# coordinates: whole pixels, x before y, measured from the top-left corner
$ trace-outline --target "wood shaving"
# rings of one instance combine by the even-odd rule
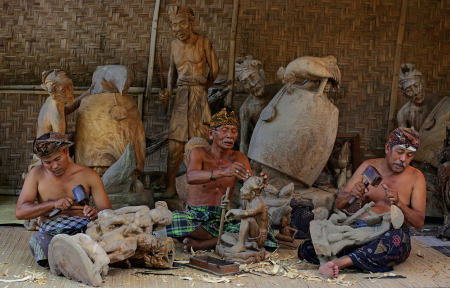
[[[36,282],[40,284],[44,284],[48,282],[47,281],[44,274],[46,274],[44,272],[38,273],[37,274],[34,270],[33,272],[26,270],[24,275],[20,276],[21,275],[17,275],[13,276],[17,279],[12,280],[2,279],[0,279],[0,282],[26,282],[24,281]],[[5,274],[6,270],[4,273]]]
[[[191,281],[194,279],[191,277],[181,277],[177,279],[182,280],[187,280]]]
[[[228,283],[232,281],[230,279],[225,277],[215,278],[207,278],[203,277],[202,280],[209,283]]]

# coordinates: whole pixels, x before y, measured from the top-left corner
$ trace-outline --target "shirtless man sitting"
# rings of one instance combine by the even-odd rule
[[[229,200],[233,199],[237,178],[245,181],[253,174],[247,157],[241,152],[231,150],[238,136],[239,122],[233,111],[229,113],[224,109],[212,117],[208,131],[209,138],[213,141],[211,146],[193,148],[189,157],[190,161],[187,169],[188,197],[185,211],[173,211],[173,223],[167,227],[167,236],[177,238],[184,238],[184,251],[188,252],[191,248],[195,250],[205,250],[212,249],[216,246],[220,223],[221,213],[221,198],[225,194],[227,187],[231,187],[229,196]],[[225,224],[224,231],[229,232],[239,232],[239,222],[232,221]],[[277,243],[268,241],[266,245],[277,247]],[[263,171],[264,178],[268,176]],[[234,161],[233,164],[227,157]]]
[[[339,259],[335,259],[320,266],[319,271],[327,277],[334,278],[338,276],[339,269],[350,266],[354,266],[358,269],[373,272],[385,272],[393,270],[392,266],[399,264],[407,259],[411,250],[409,229],[405,226],[412,226],[418,229],[423,226],[425,218],[426,194],[426,182],[422,173],[409,165],[413,158],[414,153],[419,147],[420,136],[412,129],[396,128],[390,135],[389,140],[385,145],[386,158],[367,160],[359,167],[350,180],[339,193],[335,205],[337,209],[344,209],[350,206],[349,201],[352,196],[362,200],[361,206],[371,202],[375,203],[370,210],[378,214],[382,214],[390,211],[390,205],[396,205],[403,213],[405,218],[403,228],[387,231],[378,239],[353,251],[344,251],[338,255]],[[363,183],[361,174],[368,165],[372,165],[379,171],[383,178],[382,184],[377,187],[370,186],[366,189]],[[319,263],[311,241],[306,241],[299,248],[298,253],[299,257],[315,264]],[[357,220],[355,228],[367,226],[364,220],[369,214],[365,213]]]
[[[56,132],[50,132],[36,139],[33,144],[33,151],[42,161],[42,165],[35,166],[29,173],[25,181],[17,203],[15,215],[20,220],[27,220],[39,217],[40,232],[30,239],[29,247],[38,264],[44,266],[48,266],[48,247],[53,236],[60,234],[74,235],[85,231],[87,224],[92,220],[97,219],[98,211],[112,208],[99,175],[92,169],[69,161],[69,149],[74,143],[67,140],[66,136]],[[82,206],[73,201],[74,195],[72,189],[81,184],[85,187],[89,198],[91,195],[98,210],[88,205]],[[50,213],[57,208],[63,211],[54,217],[50,218]]]

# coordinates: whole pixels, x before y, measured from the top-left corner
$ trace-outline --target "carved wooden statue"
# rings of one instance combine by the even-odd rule
[[[128,260],[131,265],[158,268],[171,268],[174,260],[174,246],[172,238],[168,237],[156,238],[152,232],[160,230],[172,222],[172,212],[168,210],[166,203],[161,201],[155,204],[155,209],[151,210],[146,206],[130,206],[115,210],[104,210],[99,212],[98,219],[88,224],[87,234],[78,234],[74,236],[61,235],[65,237],[55,236],[49,247],[49,262],[53,274],[58,275],[63,274],[71,279],[95,286],[99,278],[101,283],[100,274],[105,275],[108,269],[105,265],[121,261]],[[80,247],[94,262],[95,270],[91,267],[89,259],[81,252]],[[85,269],[92,269],[91,273]],[[63,248],[68,246],[68,251]]]
[[[261,192],[260,197],[267,207],[269,212],[272,216],[272,220],[271,225],[281,225],[281,221],[282,217],[286,217],[289,225],[290,222],[291,214],[292,207],[291,209],[290,202],[291,202],[294,190],[294,185],[295,184],[291,183],[279,190],[275,187],[269,184],[265,189]]]
[[[77,108],[77,116],[75,136],[75,162],[92,168],[102,176],[110,166],[116,162],[126,149],[127,145],[131,143],[135,155],[136,167],[136,174],[143,172],[145,161],[145,131],[137,105],[132,96],[126,95],[134,76],[126,67],[117,65],[98,66],[93,75],[93,83],[90,89],[76,99],[73,104],[66,106],[66,114],[72,113]]]
[[[60,69],[54,69],[42,72],[42,82],[41,87],[50,94],[49,96],[44,104],[41,108],[39,114],[37,126],[37,132],[36,139],[43,135],[50,132],[57,132],[61,134],[66,134],[65,105],[74,102],[73,84],[71,79],[68,76],[68,72]],[[28,172],[35,166],[42,164],[41,160],[34,155],[33,159],[28,168]],[[22,175],[25,179],[26,174]]]
[[[445,210],[444,211],[444,225],[450,224],[450,163],[450,129],[446,126],[446,138],[444,142],[443,148],[438,158],[438,188],[441,196],[444,203]]]
[[[241,58],[236,58],[235,69],[235,80],[239,81],[245,90],[250,94],[241,106],[239,113],[241,127],[240,142],[240,151],[246,155],[247,155],[252,132],[259,118],[262,111],[268,104],[275,94],[266,89],[265,80],[265,74],[263,70],[261,61],[252,59],[252,56],[247,56],[245,60]]]
[[[279,230],[279,234],[278,234],[274,237],[278,240],[278,244],[286,246],[290,248],[297,248],[297,245],[294,244],[295,236],[298,232],[298,230],[290,227],[288,225],[288,221],[287,219],[284,215],[281,220],[281,229]]]
[[[348,177],[347,172],[347,167],[348,167],[351,155],[350,145],[351,145],[349,141],[345,142],[338,154],[336,158],[331,156],[329,162],[331,166],[335,173],[336,182],[336,186],[339,190],[342,189],[347,182]]]
[[[425,99],[424,82],[421,72],[416,69],[413,69],[414,65],[409,63],[403,64],[400,67],[398,84],[399,88],[404,92],[404,96],[410,100],[402,106],[397,115],[398,127],[408,127],[406,128],[414,127],[418,131],[420,130],[429,112]]]
[[[345,247],[355,245],[363,245],[373,241],[392,228],[398,229],[403,225],[404,216],[401,210],[395,205],[391,205],[391,211],[380,215],[375,213],[370,210],[375,202],[370,202],[347,219],[346,215],[342,213],[332,215],[329,220],[315,220],[310,223],[310,227],[311,239],[318,257],[322,265],[327,262],[337,258],[336,255]],[[350,225],[365,213],[370,214],[364,219],[369,227],[352,228]],[[373,226],[380,223],[382,223],[378,226]]]
[[[320,81],[320,85],[314,99],[318,96],[322,96],[325,101],[326,97],[323,97],[324,88],[328,81],[330,81],[334,87],[338,88],[341,80],[341,73],[334,56],[331,55],[323,58],[307,56],[300,57],[289,63],[286,68],[280,67],[277,74],[278,76],[286,86],[289,94],[293,93],[292,85],[297,82],[303,81],[305,79],[316,81]]]
[[[176,39],[172,41],[170,52],[170,63],[167,90],[160,93],[160,100],[167,103],[172,97],[172,90],[176,82],[178,87],[169,127],[169,149],[167,163],[167,185],[166,190],[163,194],[162,198],[171,198],[175,191],[175,180],[178,169],[183,159],[183,148],[187,141],[194,137],[208,138],[207,130],[211,117],[210,108],[208,102],[207,91],[217,77],[219,70],[218,61],[210,40],[205,36],[197,34],[194,30],[194,12],[192,8],[187,6],[171,7],[169,13],[172,29],[176,35]],[[209,75],[205,74],[209,65]]]
[[[317,95],[322,93],[328,80],[338,86],[340,78],[340,73],[333,56],[323,58],[301,57],[291,62],[283,73],[285,86],[275,95],[269,104],[261,113],[250,142],[248,157],[266,167],[262,168],[274,176],[272,169],[281,172],[289,182],[293,182],[292,178],[308,186],[313,184],[326,164],[333,148],[337,132],[339,111],[330,101],[315,101],[313,92],[308,91],[309,87],[294,85],[298,78],[304,78],[321,81]]]
[[[264,181],[263,177],[251,176],[244,184],[240,191],[242,200],[246,200],[243,209],[231,209],[225,214],[225,219],[232,217],[236,220],[241,222],[239,234],[237,235],[226,233],[219,238],[226,244],[218,244],[215,252],[225,259],[237,262],[255,263],[265,259],[265,250],[263,246],[267,238],[268,228],[268,211],[266,206],[259,196],[260,193],[264,186]]]

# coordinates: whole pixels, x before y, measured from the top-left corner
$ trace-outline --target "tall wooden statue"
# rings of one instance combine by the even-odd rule
[[[404,94],[409,100],[398,112],[397,117],[398,123],[398,127],[414,127],[416,131],[419,131],[429,112],[426,104],[424,90],[424,83],[421,72],[416,69],[413,69],[414,65],[407,63],[400,66],[398,85]]]
[[[252,59],[252,56],[247,56],[245,60],[238,58],[235,64],[235,79],[240,82],[244,89],[249,92],[249,95],[240,108],[239,115],[241,126],[241,131],[240,152],[241,152],[247,155],[252,132],[256,124],[263,109],[268,105],[270,101],[276,93],[267,89],[265,83],[265,74],[263,70],[261,61]]]
[[[165,104],[172,96],[172,90],[176,81],[178,89],[175,99],[173,112],[169,127],[169,150],[167,162],[167,185],[162,197],[169,198],[173,196],[175,191],[175,179],[179,166],[183,160],[183,154],[184,146],[190,138],[197,137],[208,139],[207,126],[211,118],[210,108],[208,102],[207,91],[216,78],[219,72],[218,61],[210,40],[205,36],[197,34],[194,30],[194,12],[192,8],[187,6],[171,7],[169,12],[172,28],[177,37],[171,42],[170,66],[168,76],[168,89],[160,94],[160,100]],[[209,75],[206,74],[206,65],[209,65]]]

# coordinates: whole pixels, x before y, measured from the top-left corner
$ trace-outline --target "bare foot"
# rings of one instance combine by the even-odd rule
[[[337,265],[336,265],[331,261],[328,262],[324,264],[319,267],[319,272],[323,275],[329,278],[336,278],[338,277],[339,269]]]
[[[210,239],[204,240],[196,240],[186,237],[183,241],[184,246],[183,247],[183,251],[188,254],[191,250],[191,247],[194,251],[201,250],[207,250],[214,249],[217,243],[217,238]]]
[[[233,246],[226,250],[227,252],[232,253],[236,253],[245,252],[246,250],[246,248],[242,245],[237,244]]]

